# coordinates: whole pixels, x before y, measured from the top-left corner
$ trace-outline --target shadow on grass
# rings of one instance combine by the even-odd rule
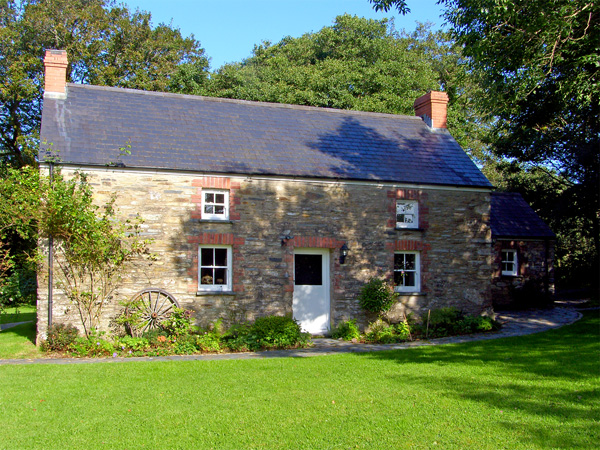
[[[573,325],[534,335],[465,344],[423,347],[414,351],[393,351],[361,354],[366,358],[393,360],[399,364],[428,364],[418,375],[398,374],[398,383],[418,389],[438,391],[440,396],[449,397],[483,403],[499,411],[499,415],[489,419],[523,436],[542,448],[587,448],[600,434],[599,424],[600,416],[597,406],[599,400],[600,350],[600,321],[598,310],[585,314],[583,319]],[[562,426],[540,426],[549,417]],[[520,419],[511,419],[510,412],[518,411]],[[529,416],[532,420],[523,420],[522,414]]]
[[[0,314],[0,324],[15,323],[17,322],[34,321],[36,320],[36,312],[20,312],[18,313],[4,313]]]
[[[5,339],[12,339],[12,338],[25,340],[29,340],[33,344],[35,344],[36,332],[36,323],[34,319],[32,322],[23,324],[13,327],[4,330],[0,332]]]

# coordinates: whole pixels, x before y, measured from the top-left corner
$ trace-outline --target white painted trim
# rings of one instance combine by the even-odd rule
[[[229,221],[229,212],[230,208],[229,201],[229,191],[222,189],[202,188],[201,195],[201,214],[202,220],[223,221]],[[223,204],[224,208],[224,214],[214,214],[206,213],[205,210],[206,203],[205,202],[205,194],[224,194],[224,200]],[[216,202],[211,205],[221,205],[215,201]]]
[[[147,169],[120,167],[66,164],[60,163],[54,163],[55,167],[63,167],[69,169],[79,169],[89,172],[132,173],[144,174],[147,175],[152,174],[164,176],[169,175],[175,175],[195,177],[204,177],[227,178],[248,181],[275,181],[298,182],[314,184],[331,185],[356,185],[371,186],[379,188],[400,189],[419,189],[486,193],[490,193],[494,188],[444,185],[436,185],[413,183],[404,183],[381,181],[366,181],[350,180],[295,177],[269,176],[263,175],[259,176],[230,173],[225,174],[221,173],[200,172],[176,170],[158,169]],[[42,161],[39,165],[40,168],[46,168],[50,165]]]
[[[415,286],[394,286],[394,291],[398,293],[406,293],[421,292],[421,272],[420,255],[420,251],[395,251],[393,255],[400,254],[415,254],[415,271],[414,269],[415,277]],[[395,272],[394,268],[392,272]]]
[[[208,244],[200,244],[198,247],[198,265],[197,269],[198,277],[198,292],[209,292],[211,293],[228,292],[232,291],[232,274],[233,270],[232,251],[232,245]],[[217,285],[201,284],[201,258],[200,254],[202,248],[223,248],[227,249],[227,264],[226,268],[227,272],[227,285]]]
[[[501,275],[506,276],[510,276],[515,277],[519,275],[518,264],[518,254],[516,249],[501,249],[501,271]],[[511,261],[502,259],[502,253],[511,253],[514,255],[514,259]],[[506,271],[502,269],[502,266],[506,263],[513,264],[513,271]]]

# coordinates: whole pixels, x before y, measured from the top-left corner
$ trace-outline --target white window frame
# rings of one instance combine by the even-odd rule
[[[421,277],[420,256],[420,252],[416,251],[400,251],[394,253],[394,264],[393,273],[398,272],[395,268],[395,261],[396,255],[405,255],[409,254],[411,255],[415,255],[415,270],[409,270],[407,271],[415,273],[415,286],[394,286],[394,290],[397,292],[420,292],[421,286]],[[395,281],[395,275],[394,278]]]
[[[213,220],[229,220],[229,190],[202,189],[202,200],[201,204],[202,212],[202,219]],[[208,213],[205,212],[206,206],[220,206],[221,204],[224,208],[224,214]],[[216,195],[220,194],[224,196],[224,203],[211,202],[207,202],[206,197],[211,194]]]
[[[408,200],[396,200],[396,214],[395,218],[396,222],[396,228],[415,229],[419,228],[419,206],[418,201]],[[406,213],[412,208],[413,222],[402,222],[398,221],[398,215],[401,214]]]
[[[501,274],[504,276],[518,276],[518,257],[517,250],[513,249],[501,249]],[[512,264],[512,270],[505,270],[504,265]],[[505,258],[505,254],[507,255],[512,254],[512,259]]]
[[[199,245],[198,250],[198,291],[218,292],[231,291],[232,289],[232,247],[225,245]],[[214,259],[213,261],[213,265],[202,265],[202,249],[227,249],[226,264],[225,266],[218,266],[214,265]],[[209,284],[202,284],[202,268],[224,268],[226,271],[226,284],[221,285]]]

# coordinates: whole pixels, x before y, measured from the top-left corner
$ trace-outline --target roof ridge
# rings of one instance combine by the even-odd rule
[[[325,112],[337,114],[343,114],[360,115],[378,117],[385,117],[393,119],[404,119],[422,121],[421,117],[409,115],[376,112],[357,110],[351,110],[318,106],[301,105],[259,101],[207,96],[156,91],[148,91],[137,89],[107,86],[91,85],[76,83],[67,83],[67,93],[69,88],[78,88],[100,90],[143,95],[172,98],[182,98],[197,101],[203,101],[249,105],[300,110]]]

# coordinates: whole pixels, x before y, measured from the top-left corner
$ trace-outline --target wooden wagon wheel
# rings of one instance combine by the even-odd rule
[[[179,304],[173,295],[162,289],[158,288],[147,288],[135,294],[125,312],[127,316],[139,315],[139,321],[135,329],[128,329],[132,335],[139,335],[143,333],[160,327],[161,322],[167,320],[175,308],[179,308]]]

